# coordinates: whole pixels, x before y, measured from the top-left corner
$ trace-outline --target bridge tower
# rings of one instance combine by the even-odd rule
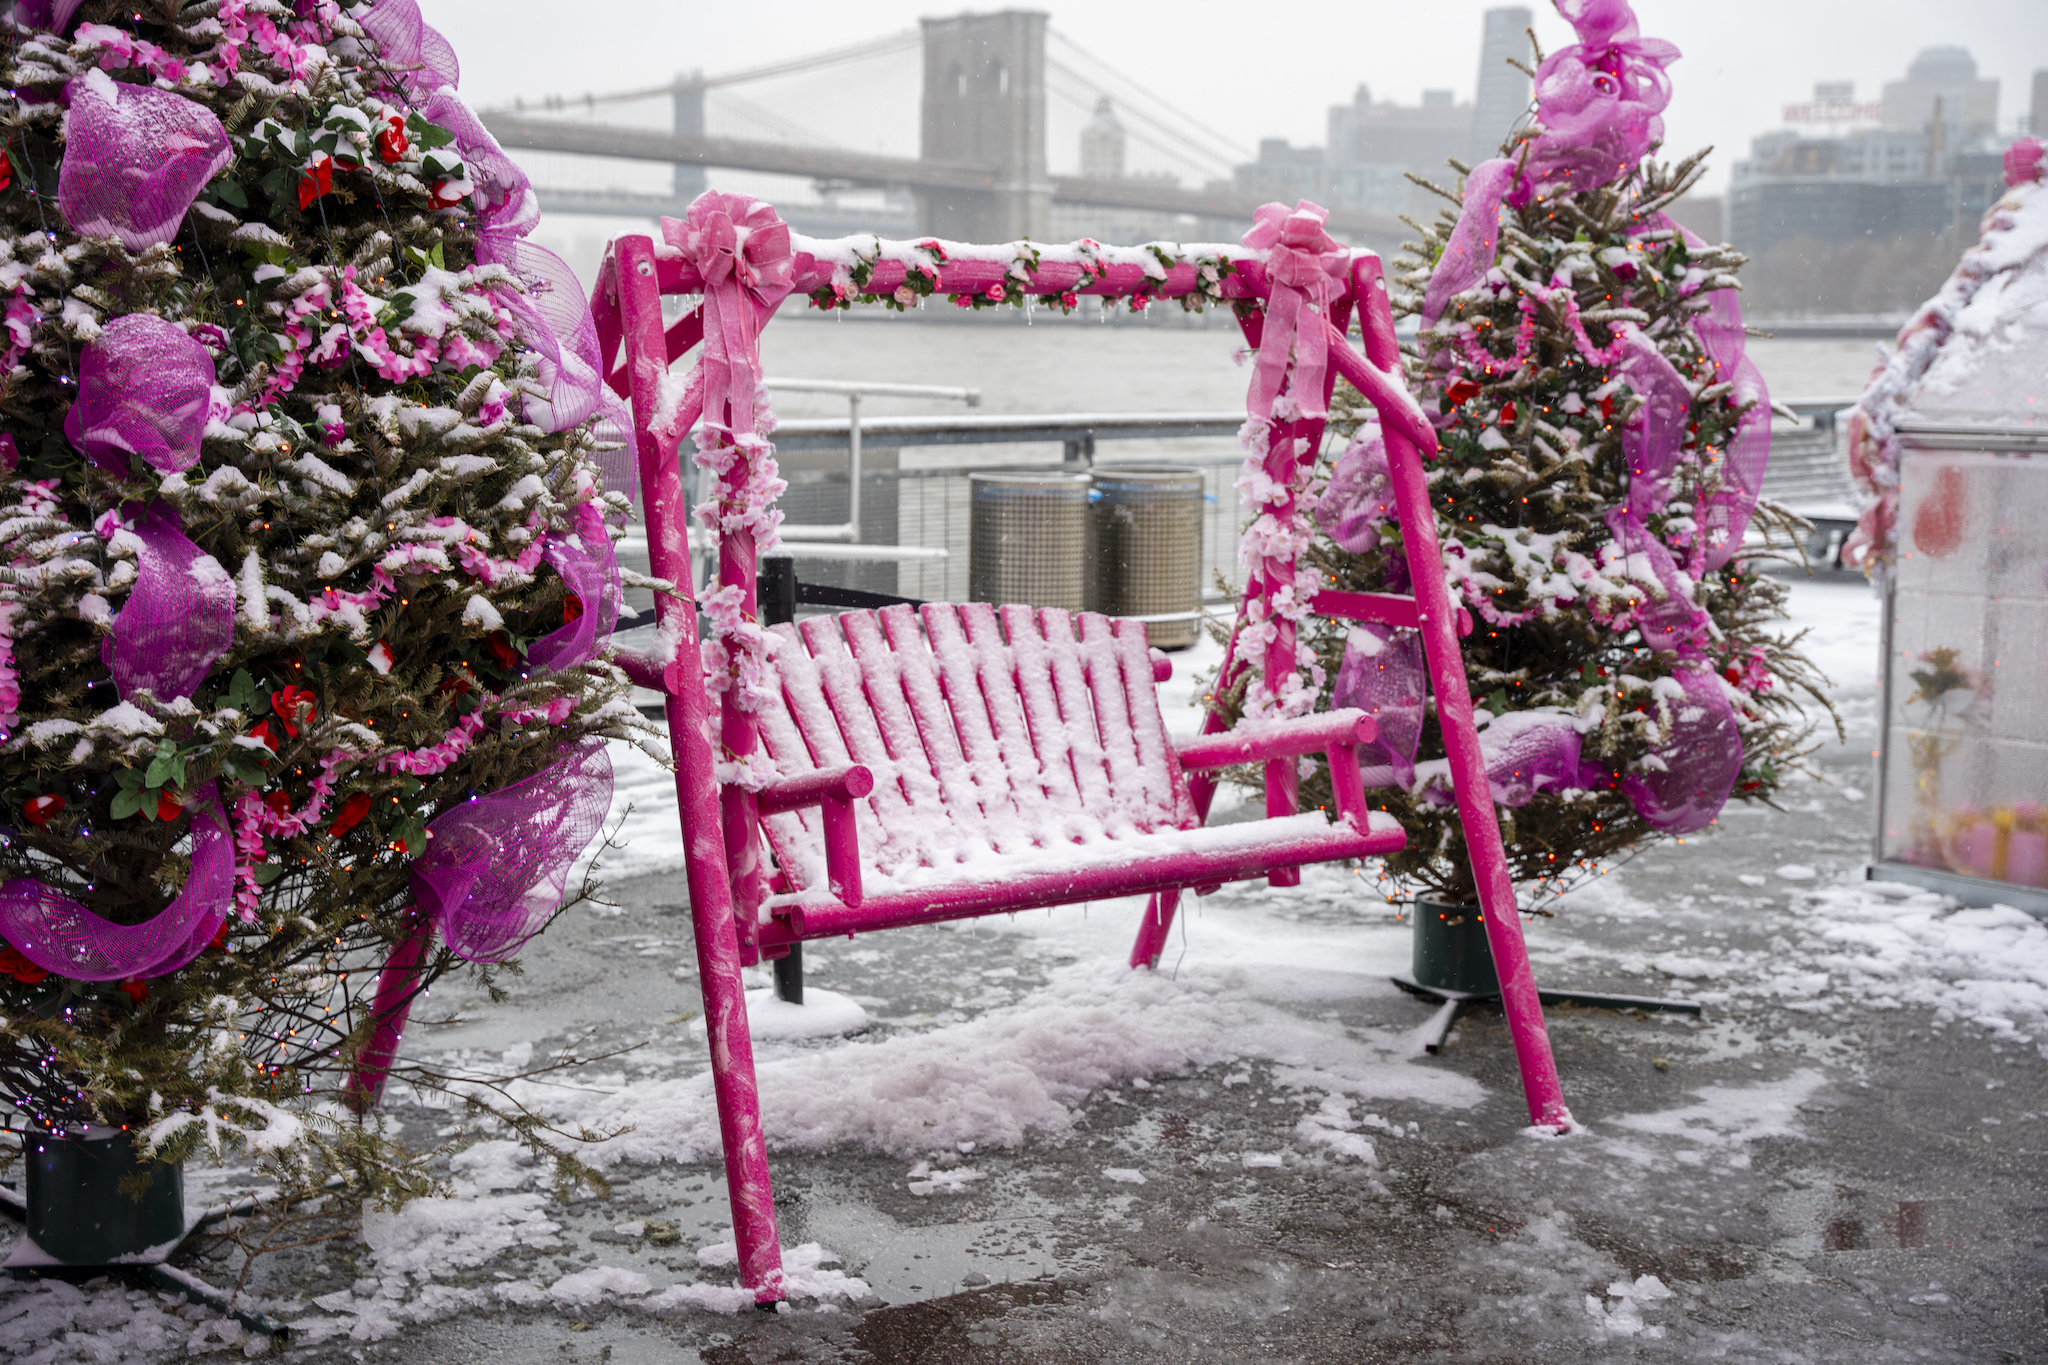
[[[923,75],[921,155],[926,160],[988,166],[993,174],[987,190],[930,189],[919,192],[920,222],[925,232],[959,241],[994,242],[1028,237],[1041,241],[1048,239],[1053,190],[1046,159],[1045,41],[1047,14],[1039,11],[1009,10],[923,20]]]
[[[703,74],[701,69],[694,69],[686,73],[677,73],[673,98],[673,131],[679,135],[701,138],[706,135],[705,110],[705,90],[701,83]],[[704,166],[677,161],[673,169],[673,192],[677,200],[688,203],[704,192],[707,186],[706,172]]]

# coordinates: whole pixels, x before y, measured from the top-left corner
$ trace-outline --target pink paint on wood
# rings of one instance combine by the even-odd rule
[[[1149,899],[1129,963],[1133,969],[1150,969],[1156,967],[1168,940],[1180,893],[1177,889],[1154,893]]]
[[[666,715],[677,771],[677,788],[697,956],[741,1280],[762,1303],[784,1298],[784,1276],[752,1054],[731,888],[728,878],[707,693],[697,636],[681,475],[672,444],[651,434],[667,358],[652,242],[644,236],[626,236],[613,243],[614,274],[628,366],[639,470],[646,514],[651,573],[678,585],[677,591],[656,596],[657,621],[678,644],[666,671]]]
[[[1353,707],[1262,726],[1253,730],[1202,737],[1179,744],[1176,752],[1183,769],[1210,769],[1257,761],[1295,757],[1368,742],[1377,736],[1376,722],[1365,712]]]
[[[358,1056],[344,1097],[356,1114],[366,1113],[377,1106],[397,1052],[410,1011],[419,990],[419,964],[433,941],[434,927],[430,918],[415,905],[405,912],[412,926],[393,950],[380,974],[372,1005],[373,1030]]]
[[[1249,879],[1283,868],[1390,853],[1405,845],[1405,832],[1389,816],[1379,815],[1364,832],[1313,812],[1283,821],[1280,829],[1257,829],[1261,822],[1152,836],[1171,847],[1156,853],[1146,851],[1146,837],[1056,851],[1031,861],[1034,871],[1007,867],[984,878],[917,885],[885,892],[870,892],[861,905],[851,907],[815,891],[771,904],[769,921],[762,929],[763,946],[848,934]]]
[[[827,769],[820,769],[777,781],[763,787],[757,794],[758,809],[763,816],[813,805],[828,799],[845,802],[867,796],[874,790],[874,778],[871,769],[860,765],[846,765]]]
[[[1418,444],[1392,415],[1407,408],[1378,403],[1429,672],[1448,755],[1454,793],[1475,876],[1532,1123],[1561,1129],[1571,1127],[1521,929],[1519,913],[1479,744],[1468,684],[1454,630],[1456,615],[1442,568],[1434,517]],[[1376,260],[1354,271],[1355,288],[1366,303],[1365,358],[1356,357],[1347,345],[1332,351],[1355,360],[1371,374],[1398,373],[1399,355],[1393,344],[1391,313]],[[1425,450],[1436,448],[1432,432]]]

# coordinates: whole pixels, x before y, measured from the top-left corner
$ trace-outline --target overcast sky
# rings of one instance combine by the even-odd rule
[[[1328,105],[1346,101],[1361,81],[1378,95],[1413,104],[1423,89],[1447,87],[1469,100],[1475,84],[1482,0],[1410,0],[1409,4],[1292,0],[1249,6],[1196,0],[1176,6],[1115,0],[1048,7],[1054,29],[1246,146],[1267,135],[1320,144]],[[1872,99],[1926,45],[1963,45],[2001,86],[2001,129],[2027,110],[2033,71],[2048,67],[2048,0],[1686,0],[1646,0],[1637,7],[1645,33],[1673,41],[1685,55],[1672,69],[1676,94],[1667,116],[1669,152],[1716,146],[1712,188],[1725,184],[1727,162],[1746,152],[1750,137],[1779,125],[1781,105],[1809,97],[1817,80],[1854,80],[1858,99]],[[776,0],[715,4],[694,0],[421,0],[428,19],[451,38],[463,64],[462,92],[477,106],[546,93],[577,95],[662,82],[678,69],[734,70],[909,28],[922,16],[958,12],[954,7],[897,0]],[[915,66],[898,61],[900,92],[875,92],[877,108],[914,111]],[[1570,30],[1545,3],[1531,3],[1546,51],[1570,40]]]

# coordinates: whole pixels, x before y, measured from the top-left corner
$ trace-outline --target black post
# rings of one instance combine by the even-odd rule
[[[798,583],[793,556],[771,554],[761,558],[758,571],[757,600],[761,623],[769,626],[794,622]]]
[[[757,589],[758,608],[762,625],[774,625],[794,622],[798,583],[793,557],[771,555],[760,559]],[[787,956],[772,960],[776,996],[784,1001],[796,1005],[803,1004],[802,944],[791,944]]]
[[[802,943],[791,943],[787,956],[773,960],[773,969],[776,994],[781,1000],[799,1006],[803,1004],[803,990]]]

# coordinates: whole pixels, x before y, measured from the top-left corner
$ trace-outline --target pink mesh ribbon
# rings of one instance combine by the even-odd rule
[[[1537,69],[1535,135],[1522,143],[1516,159],[1490,159],[1473,168],[1467,180],[1461,217],[1426,289],[1423,324],[1432,325],[1452,297],[1472,287],[1493,266],[1498,213],[1503,200],[1520,207],[1539,194],[1588,191],[1625,175],[1663,135],[1661,113],[1672,93],[1665,67],[1681,55],[1669,42],[1641,37],[1628,0],[1558,0],[1559,13],[1574,26],[1579,41],[1553,52]]]
[[[410,875],[417,902],[412,927],[385,962],[374,997],[372,1034],[358,1054],[348,1090],[350,1102],[362,1111],[379,1100],[417,991],[418,969],[437,928],[455,955],[477,962],[503,962],[543,927],[561,905],[571,865],[600,829],[612,795],[612,769],[602,741],[587,740],[552,767],[499,792],[475,798],[439,816],[428,826],[429,844]]]
[[[761,379],[758,332],[763,319],[788,294],[794,283],[794,261],[789,230],[770,205],[741,195],[707,192],[694,201],[685,220],[662,219],[663,239],[684,253],[705,281],[704,332],[699,370],[703,384],[703,426],[706,446],[758,444],[757,396]]]
[[[1328,484],[1314,511],[1318,527],[1348,553],[1364,554],[1376,547],[1380,539],[1379,527],[1398,516],[1384,440],[1376,420],[1367,419],[1337,461]]]
[[[1352,628],[1334,688],[1332,708],[1356,707],[1373,715],[1379,730],[1374,740],[1358,747],[1367,787],[1396,785],[1406,789],[1412,785],[1428,690],[1425,658],[1418,631],[1369,623]]]
[[[545,398],[526,397],[523,417],[550,432],[566,430],[602,414],[626,430],[631,422],[603,381],[597,336],[584,291],[572,269],[557,254],[523,239],[540,220],[539,204],[529,179],[453,90],[443,87],[425,99],[422,116],[452,132],[475,189],[478,264],[504,266],[519,280],[522,290],[499,289],[498,302],[511,315],[518,338],[538,356],[540,381],[547,391]],[[637,462],[629,443],[618,450],[599,452],[606,488],[637,494]]]
[[[1760,372],[1745,352],[1745,335],[1739,298],[1733,289],[1712,291],[1708,311],[1694,317],[1694,327],[1715,370],[1714,381],[1734,384],[1733,401],[1752,405],[1721,453],[1721,483],[1694,510],[1705,568],[1711,570],[1725,564],[1740,549],[1760,493],[1771,450],[1771,413],[1768,389]],[[1696,247],[1704,244],[1688,232],[1686,242]]]
[[[459,85],[460,69],[453,48],[439,32],[426,24],[415,0],[378,0],[376,7],[359,21],[365,33],[376,43],[386,72],[415,100],[424,100],[436,91]]]
[[[173,240],[200,191],[228,163],[233,151],[222,124],[208,109],[171,91],[115,81],[96,68],[65,85],[69,108],[66,145],[59,175],[58,206],[67,223],[82,235],[117,238],[131,252]]]
[[[587,502],[578,509],[578,533],[568,538],[549,536],[542,560],[554,568],[581,606],[580,615],[533,643],[526,652],[527,662],[533,667],[560,672],[580,665],[613,633],[623,598],[615,552],[595,505]]]
[[[1644,821],[1656,830],[1683,834],[1704,828],[1717,818],[1739,774],[1745,750],[1721,680],[1710,668],[1695,664],[1680,667],[1674,676],[1684,690],[1684,697],[1672,702],[1672,733],[1654,756],[1663,766],[1624,776],[1620,785]]]
[[[1271,287],[1247,401],[1248,411],[1255,424],[1271,421],[1284,385],[1291,396],[1294,412],[1286,420],[1327,417],[1324,396],[1328,349],[1327,311],[1337,287],[1333,276],[1349,264],[1349,253],[1325,231],[1328,210],[1302,199],[1293,211],[1273,202],[1257,209],[1253,227],[1242,237],[1243,244],[1262,253]],[[1294,365],[1292,383],[1287,383],[1290,357]]]
[[[63,423],[68,440],[91,462],[121,477],[132,474],[129,455],[137,455],[160,474],[179,473],[198,462],[216,371],[209,351],[180,327],[149,314],[133,313],[114,318],[82,352],[77,396]]]
[[[132,926],[113,924],[61,893],[34,880],[16,880],[0,885],[0,935],[33,963],[56,976],[85,981],[115,981],[163,975],[185,966],[209,945],[225,920],[233,888],[234,842],[213,783],[196,790],[186,808],[191,818],[191,864],[184,887],[173,901],[145,923]]]
[[[1518,175],[1515,163],[1497,157],[1478,164],[1467,176],[1461,213],[1427,285],[1422,316],[1424,326],[1433,324],[1451,298],[1473,287],[1492,268],[1497,255],[1500,208]]]
[[[512,317],[518,337],[540,357],[539,378],[548,390],[546,399],[527,398],[525,418],[548,431],[560,431],[578,425],[602,411],[614,416],[616,401],[602,382],[597,336],[582,288],[570,267],[551,251],[511,235],[485,234],[476,239],[479,264],[506,266],[520,281],[526,292],[500,289],[495,297]],[[607,488],[632,492],[637,484],[637,467],[630,450],[601,454]]]
[[[576,746],[557,764],[505,789],[458,805],[430,822],[428,848],[411,869],[413,892],[455,955],[474,962],[503,962],[543,927],[561,904],[572,863],[599,831],[612,797],[612,768],[603,742],[591,739]]]
[[[232,643],[235,588],[223,566],[184,535],[181,518],[170,504],[156,500],[123,528],[102,522],[111,536],[132,535],[139,542],[137,573],[131,590],[102,644],[102,659],[111,669],[119,692],[125,698],[141,687],[149,689],[160,702],[190,696]]]
[[[539,222],[539,203],[523,170],[505,152],[453,88],[443,88],[426,98],[421,109],[422,116],[454,134],[455,145],[462,155],[471,183],[476,187],[471,197],[480,234],[524,236]]]
[[[27,28],[62,32],[68,28],[73,17],[84,0],[18,0],[13,9],[13,17],[17,23]]]

